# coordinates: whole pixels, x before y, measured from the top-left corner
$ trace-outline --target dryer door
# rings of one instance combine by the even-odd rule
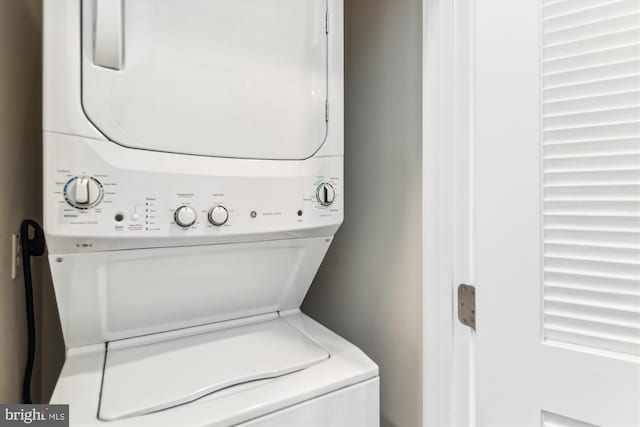
[[[327,90],[327,0],[83,0],[82,102],[87,116],[108,139],[127,147],[168,152],[222,157],[276,159],[303,159],[312,156],[324,142],[327,133],[326,112]]]

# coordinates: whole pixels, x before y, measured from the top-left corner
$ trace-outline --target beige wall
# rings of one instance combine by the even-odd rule
[[[15,281],[10,278],[11,260],[10,235],[18,232],[22,220],[28,218],[41,222],[42,202],[41,169],[41,25],[42,13],[41,0],[0,0],[0,402],[19,402],[21,398],[22,381],[26,360],[26,322],[24,288],[21,273]],[[63,356],[63,346],[48,269],[43,263],[44,259],[34,259],[33,268],[38,337],[38,350],[32,388],[32,396],[35,402],[47,400],[57,377]]]
[[[345,220],[304,303],[303,310],[360,347],[379,365],[381,376],[381,411],[383,426],[417,426],[421,424],[421,180],[421,37],[421,0],[345,0],[346,39]]]
[[[26,218],[41,219],[41,85],[40,32],[41,10],[39,0],[0,0],[0,344],[0,402],[19,402],[21,398],[22,377],[25,365],[26,351],[26,329],[24,291],[21,275],[16,281],[10,278],[11,264],[10,235],[18,232],[22,220]],[[34,292],[40,294],[39,282]],[[37,283],[40,275],[36,270],[35,274]],[[33,385],[37,389],[37,380]]]

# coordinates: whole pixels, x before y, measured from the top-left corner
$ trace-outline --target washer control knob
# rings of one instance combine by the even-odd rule
[[[323,206],[329,206],[334,203],[335,197],[335,192],[334,188],[331,184],[327,183],[321,183],[317,188],[316,195],[318,202]]]
[[[193,208],[189,206],[184,205],[178,208],[177,208],[174,214],[174,218],[176,223],[180,226],[184,228],[188,228],[195,224],[197,217],[197,213]]]
[[[225,224],[228,220],[229,216],[228,210],[223,206],[219,205],[214,207],[209,210],[208,218],[211,224],[215,226],[221,226]]]
[[[65,184],[64,191],[64,196],[66,200],[70,205],[79,209],[88,209],[96,206],[102,201],[103,195],[103,188],[101,183],[93,177],[85,176],[77,176],[72,178]]]

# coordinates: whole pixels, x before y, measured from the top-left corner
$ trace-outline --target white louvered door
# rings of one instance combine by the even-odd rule
[[[542,60],[542,108],[544,252],[544,337],[550,340],[593,348],[622,355],[640,356],[640,119],[640,1],[586,1],[578,2],[549,2],[543,7]]]
[[[478,426],[640,426],[640,0],[484,0],[475,2],[473,41],[474,90],[471,192],[472,207],[473,279],[477,289],[477,333],[475,337],[476,419]]]

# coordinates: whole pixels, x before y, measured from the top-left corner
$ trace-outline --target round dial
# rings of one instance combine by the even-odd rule
[[[96,206],[102,201],[103,195],[103,188],[101,183],[95,178],[88,176],[77,176],[72,178],[65,184],[64,191],[64,196],[67,202],[72,206],[79,209],[88,209]]]
[[[335,192],[334,188],[331,184],[327,183],[321,183],[317,188],[316,195],[318,202],[323,206],[330,206],[334,202],[335,198]]]
[[[209,220],[211,224],[217,226],[221,226],[225,224],[228,220],[229,216],[228,210],[223,206],[218,205],[210,209],[208,216]]]
[[[184,228],[188,228],[195,224],[197,217],[196,211],[192,207],[184,205],[176,209],[174,216],[175,222],[180,226]]]

